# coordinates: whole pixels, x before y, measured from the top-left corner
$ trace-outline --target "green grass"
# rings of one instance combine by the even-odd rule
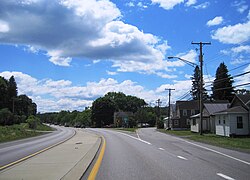
[[[181,131],[165,130],[161,129],[158,131],[165,133],[173,135],[187,138],[195,141],[209,144],[225,148],[238,150],[250,153],[250,138],[248,137],[242,137],[232,138],[220,136],[213,134],[207,134],[199,135],[198,133],[194,133],[190,131]]]
[[[119,130],[133,132],[137,132],[135,131],[139,128],[112,128],[115,130]]]
[[[0,126],[0,143],[2,142],[6,142],[21,139],[36,136],[44,134],[44,132],[39,132],[26,128],[29,126],[25,123],[21,123],[23,124],[17,124],[9,126]],[[39,125],[37,130],[42,131],[49,131],[53,130],[53,129],[44,125]]]

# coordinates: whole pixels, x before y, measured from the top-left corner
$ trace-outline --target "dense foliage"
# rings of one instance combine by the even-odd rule
[[[128,96],[123,93],[119,92],[109,92],[103,97],[101,97],[95,100],[92,105],[92,114],[91,118],[92,120],[92,124],[96,127],[104,127],[102,126],[113,124],[113,118],[114,112],[122,111],[127,112],[132,112],[134,113],[144,106],[146,106],[146,102],[142,99],[138,98],[137,97],[128,95]]]
[[[216,73],[216,77],[213,83],[213,85],[212,89],[213,93],[212,95],[213,99],[218,100],[229,100],[230,103],[233,98],[234,90],[234,89],[232,85],[234,81],[230,74],[228,72],[227,66],[223,63],[221,63],[217,69]]]
[[[17,95],[18,91],[14,76],[11,76],[9,80],[7,80],[3,77],[0,76],[0,125],[7,125],[18,124],[23,122],[31,115],[36,115],[37,109],[37,108],[36,104],[32,102],[32,99],[25,95]]]
[[[49,113],[37,114],[41,121],[46,123],[50,123],[67,126],[84,127],[85,127],[91,126],[91,110],[89,109],[85,109],[85,110],[81,112],[77,111],[70,112],[68,111],[64,111]]]

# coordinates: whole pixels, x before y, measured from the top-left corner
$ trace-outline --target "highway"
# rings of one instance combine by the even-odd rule
[[[71,137],[75,134],[75,132],[72,128],[68,128],[57,126],[51,126],[57,129],[57,131],[43,135],[26,139],[9,142],[0,144],[0,167],[2,167],[6,165],[19,160],[30,155],[42,150],[48,147],[67,139]]]
[[[131,179],[135,180],[139,179],[144,180],[175,180],[179,179],[192,180],[209,180],[213,179],[242,180],[247,180],[250,176],[250,154],[243,153],[235,151],[203,144],[187,140],[157,132],[155,128],[143,128],[138,131],[138,133],[131,134],[105,129],[91,129],[92,132],[104,136],[106,143],[106,147],[103,159],[96,178],[98,180],[123,180]]]

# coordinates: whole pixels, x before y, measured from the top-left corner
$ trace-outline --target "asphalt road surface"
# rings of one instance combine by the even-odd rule
[[[97,133],[104,136],[106,140],[106,150],[99,170],[97,176],[96,180],[123,180],[127,179],[136,180],[138,179],[143,180],[203,180],[226,179],[231,180],[235,179],[240,180],[246,180],[250,179],[250,154],[243,153],[194,142],[157,132],[155,128],[145,128],[139,130],[137,134],[129,134],[106,129],[91,129]]]
[[[44,135],[43,135],[31,138],[5,143],[1,143],[0,146],[0,165],[1,167],[8,164],[16,161],[29,155],[37,152],[50,146],[67,139],[73,136],[75,132],[72,128],[68,128],[56,126],[52,126],[58,130]]]

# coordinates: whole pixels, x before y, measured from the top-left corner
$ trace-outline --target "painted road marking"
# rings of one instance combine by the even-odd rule
[[[15,161],[6,165],[0,167],[0,171],[14,165],[26,160],[37,155],[50,149],[63,143],[67,141],[73,137],[74,135],[75,137],[76,132],[74,129],[74,134],[70,137],[62,141],[48,147],[39,151],[29,155],[25,157]]]
[[[138,130],[136,130],[136,132],[138,139],[141,139],[139,135]]]
[[[223,153],[212,149],[204,146],[200,145],[187,141],[180,138],[175,138],[185,142],[193,145],[207,150],[221,155],[232,159],[243,163],[249,165],[250,165],[250,162],[245,161],[234,157]]]
[[[103,158],[106,146],[106,142],[104,137],[102,136],[103,143],[102,148],[100,152],[99,156],[93,168],[90,173],[90,174],[88,178],[88,180],[95,180],[96,176],[98,172]]]
[[[235,179],[221,173],[217,173],[217,175],[225,179],[230,180],[235,180]]]
[[[166,149],[160,148],[157,149],[164,151]]]
[[[181,156],[176,156],[179,158],[184,160],[188,160],[186,158]]]
[[[129,135],[121,132],[115,132],[123,135],[124,135],[137,140],[149,145],[153,145],[151,143],[143,140]]]

